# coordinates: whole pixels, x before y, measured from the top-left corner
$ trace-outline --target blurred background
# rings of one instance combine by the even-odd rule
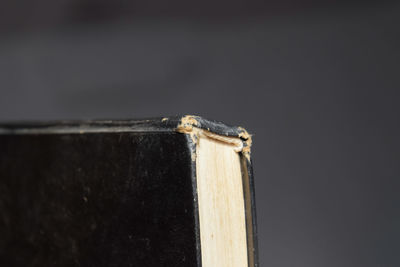
[[[400,3],[384,1],[293,1],[227,0],[194,2],[179,0],[166,1],[44,0],[7,0],[0,3],[0,121],[34,120],[120,118],[136,118],[185,114],[194,114],[244,127],[254,134],[253,156],[255,172],[259,235],[260,266],[338,267],[400,266],[400,129],[399,125],[400,49]]]

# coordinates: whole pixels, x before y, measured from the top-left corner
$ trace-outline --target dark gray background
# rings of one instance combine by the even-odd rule
[[[364,2],[351,1],[315,3],[311,1],[207,1],[199,3],[154,0],[146,2],[73,0],[3,1],[0,13],[0,120],[123,118],[133,118],[185,114],[195,114],[247,128],[254,136],[253,158],[255,168],[261,266],[347,266],[400,266],[400,215],[399,180],[400,138],[398,93],[400,82],[400,4],[388,2]]]

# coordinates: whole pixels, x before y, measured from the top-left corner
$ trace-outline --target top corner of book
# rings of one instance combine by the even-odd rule
[[[185,115],[180,117],[177,123],[176,129],[180,132],[190,132],[193,128],[197,128],[211,132],[220,135],[240,138],[243,140],[247,140],[251,138],[251,136],[243,127],[237,126],[232,126],[218,121],[210,120],[201,117],[196,115]]]

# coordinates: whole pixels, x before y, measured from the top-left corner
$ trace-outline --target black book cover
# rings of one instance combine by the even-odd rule
[[[185,116],[142,120],[104,121],[64,121],[45,123],[5,123],[0,126],[0,266],[197,266],[201,266],[201,247],[199,237],[199,223],[196,196],[196,165],[192,157],[196,145],[190,133],[192,128],[200,128],[222,136],[240,137],[244,147],[240,154],[245,204],[248,257],[249,267],[258,266],[254,185],[250,155],[251,136],[242,128],[227,126],[222,123],[206,120],[196,116]]]

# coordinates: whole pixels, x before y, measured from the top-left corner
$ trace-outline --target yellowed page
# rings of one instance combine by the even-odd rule
[[[234,150],[235,147],[231,144],[213,139],[201,134],[197,143],[196,156],[196,164],[200,230],[202,265],[204,267],[248,267],[244,202],[241,170],[239,153]]]

